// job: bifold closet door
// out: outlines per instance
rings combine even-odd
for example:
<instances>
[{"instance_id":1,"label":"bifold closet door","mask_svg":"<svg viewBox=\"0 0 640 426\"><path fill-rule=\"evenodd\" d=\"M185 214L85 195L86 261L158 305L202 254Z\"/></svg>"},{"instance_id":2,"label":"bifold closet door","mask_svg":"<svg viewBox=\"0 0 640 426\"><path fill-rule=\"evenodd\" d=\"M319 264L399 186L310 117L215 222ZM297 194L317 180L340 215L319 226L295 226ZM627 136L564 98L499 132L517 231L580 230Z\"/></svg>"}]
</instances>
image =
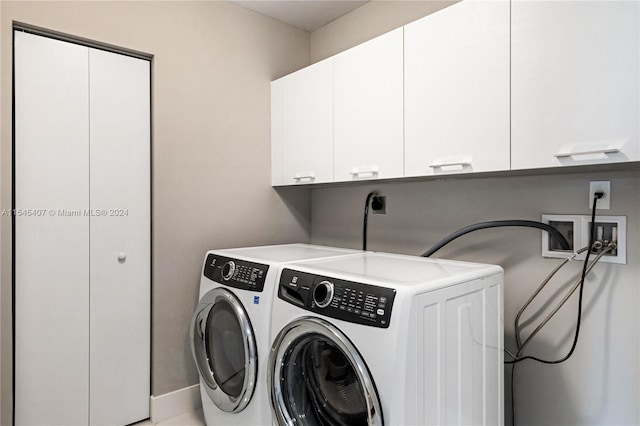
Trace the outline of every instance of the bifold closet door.
<instances>
[{"instance_id":1,"label":"bifold closet door","mask_svg":"<svg viewBox=\"0 0 640 426\"><path fill-rule=\"evenodd\" d=\"M150 372L150 62L143 60L22 32L16 31L15 36L15 262L16 372L15 395L16 408L15 421L17 425L123 425L149 418Z\"/></svg>"},{"instance_id":2,"label":"bifold closet door","mask_svg":"<svg viewBox=\"0 0 640 426\"><path fill-rule=\"evenodd\" d=\"M15 32L15 230L15 425L79 425L88 423L89 369L89 218L80 213L89 206L89 103L88 48L21 32Z\"/></svg>"},{"instance_id":3,"label":"bifold closet door","mask_svg":"<svg viewBox=\"0 0 640 426\"><path fill-rule=\"evenodd\" d=\"M89 49L90 89L90 205L92 213L90 226L90 425L123 425L132 423L149 417L150 373L150 61L98 50Z\"/></svg>"}]
</instances>

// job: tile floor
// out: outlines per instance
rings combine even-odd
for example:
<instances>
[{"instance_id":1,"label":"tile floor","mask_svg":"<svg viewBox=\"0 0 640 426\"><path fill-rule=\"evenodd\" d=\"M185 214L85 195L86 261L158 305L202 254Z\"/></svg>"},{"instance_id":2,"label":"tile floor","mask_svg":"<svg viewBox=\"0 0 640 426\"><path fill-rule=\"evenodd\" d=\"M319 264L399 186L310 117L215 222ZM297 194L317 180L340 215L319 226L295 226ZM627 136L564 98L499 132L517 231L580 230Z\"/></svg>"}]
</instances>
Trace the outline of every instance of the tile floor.
<instances>
[{"instance_id":1,"label":"tile floor","mask_svg":"<svg viewBox=\"0 0 640 426\"><path fill-rule=\"evenodd\" d=\"M172 418L168 419L156 424L158 426L205 426L205 423L202 409L194 411ZM144 420L146 421L138 422L130 426L153 426L154 424L149 420Z\"/></svg>"}]
</instances>

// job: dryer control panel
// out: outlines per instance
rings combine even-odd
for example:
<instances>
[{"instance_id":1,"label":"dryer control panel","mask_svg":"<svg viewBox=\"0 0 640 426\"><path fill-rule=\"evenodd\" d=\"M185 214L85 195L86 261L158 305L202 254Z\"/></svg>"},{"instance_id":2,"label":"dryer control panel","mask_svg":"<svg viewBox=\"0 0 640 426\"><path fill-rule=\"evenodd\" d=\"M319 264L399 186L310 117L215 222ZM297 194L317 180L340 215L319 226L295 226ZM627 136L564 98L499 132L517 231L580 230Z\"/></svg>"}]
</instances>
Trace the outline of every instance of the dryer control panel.
<instances>
[{"instance_id":1,"label":"dryer control panel","mask_svg":"<svg viewBox=\"0 0 640 426\"><path fill-rule=\"evenodd\" d=\"M387 328L390 323L392 309L396 291L395 289L331 278L288 269L284 269L281 275L278 291L279 298L301 308L329 317L360 324L383 328Z\"/></svg>"},{"instance_id":2,"label":"dryer control panel","mask_svg":"<svg viewBox=\"0 0 640 426\"><path fill-rule=\"evenodd\" d=\"M259 292L263 292L266 277L269 267L268 265L252 262L211 254L209 254L206 260L203 273L206 277L216 282L235 288L239 289Z\"/></svg>"}]
</instances>

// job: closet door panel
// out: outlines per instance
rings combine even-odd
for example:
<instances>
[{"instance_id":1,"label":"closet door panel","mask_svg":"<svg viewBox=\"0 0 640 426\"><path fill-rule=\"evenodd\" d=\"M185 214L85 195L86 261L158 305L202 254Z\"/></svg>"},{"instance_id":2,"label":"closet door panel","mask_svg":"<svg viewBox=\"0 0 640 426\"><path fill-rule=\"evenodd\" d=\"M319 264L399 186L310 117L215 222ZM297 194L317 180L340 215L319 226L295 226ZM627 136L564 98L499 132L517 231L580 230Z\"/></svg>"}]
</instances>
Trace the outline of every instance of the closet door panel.
<instances>
[{"instance_id":1,"label":"closet door panel","mask_svg":"<svg viewBox=\"0 0 640 426\"><path fill-rule=\"evenodd\" d=\"M91 365L90 424L129 424L149 417L150 373L150 62L117 54L91 49L90 54L90 154L91 194L90 204L93 215L90 220L91 240L90 273L91 279L90 308L91 342L90 349Z\"/></svg>"},{"instance_id":2,"label":"closet door panel","mask_svg":"<svg viewBox=\"0 0 640 426\"><path fill-rule=\"evenodd\" d=\"M15 324L15 423L19 425L32 424L65 425L86 424L88 420L89 318L88 304L89 260L89 220L83 213L89 204L88 136L89 132L88 83L88 48L26 33L15 31L15 184Z\"/></svg>"}]
</instances>

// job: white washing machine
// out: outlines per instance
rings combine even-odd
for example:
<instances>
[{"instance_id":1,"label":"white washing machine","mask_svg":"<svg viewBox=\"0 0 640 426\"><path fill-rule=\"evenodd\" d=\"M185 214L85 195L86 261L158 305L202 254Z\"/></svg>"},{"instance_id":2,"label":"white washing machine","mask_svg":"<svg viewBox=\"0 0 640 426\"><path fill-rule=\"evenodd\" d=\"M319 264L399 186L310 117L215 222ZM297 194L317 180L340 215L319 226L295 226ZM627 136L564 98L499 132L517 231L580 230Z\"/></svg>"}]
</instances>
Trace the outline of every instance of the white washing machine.
<instances>
[{"instance_id":1,"label":"white washing machine","mask_svg":"<svg viewBox=\"0 0 640 426\"><path fill-rule=\"evenodd\" d=\"M274 423L286 425L503 425L503 270L497 266L378 253L368 253L357 257L310 261L285 266L281 273L277 295L274 299L271 331L272 341L267 377Z\"/></svg>"},{"instance_id":2,"label":"white washing machine","mask_svg":"<svg viewBox=\"0 0 640 426\"><path fill-rule=\"evenodd\" d=\"M281 245L209 251L206 255L201 279L199 304L192 318L190 335L192 353L199 372L202 403L206 423L210 425L259 425L272 423L266 387L265 367L270 346L269 331L273 293L282 263L310 259L352 255L363 255L362 251L316 246L304 244Z\"/></svg>"}]
</instances>

